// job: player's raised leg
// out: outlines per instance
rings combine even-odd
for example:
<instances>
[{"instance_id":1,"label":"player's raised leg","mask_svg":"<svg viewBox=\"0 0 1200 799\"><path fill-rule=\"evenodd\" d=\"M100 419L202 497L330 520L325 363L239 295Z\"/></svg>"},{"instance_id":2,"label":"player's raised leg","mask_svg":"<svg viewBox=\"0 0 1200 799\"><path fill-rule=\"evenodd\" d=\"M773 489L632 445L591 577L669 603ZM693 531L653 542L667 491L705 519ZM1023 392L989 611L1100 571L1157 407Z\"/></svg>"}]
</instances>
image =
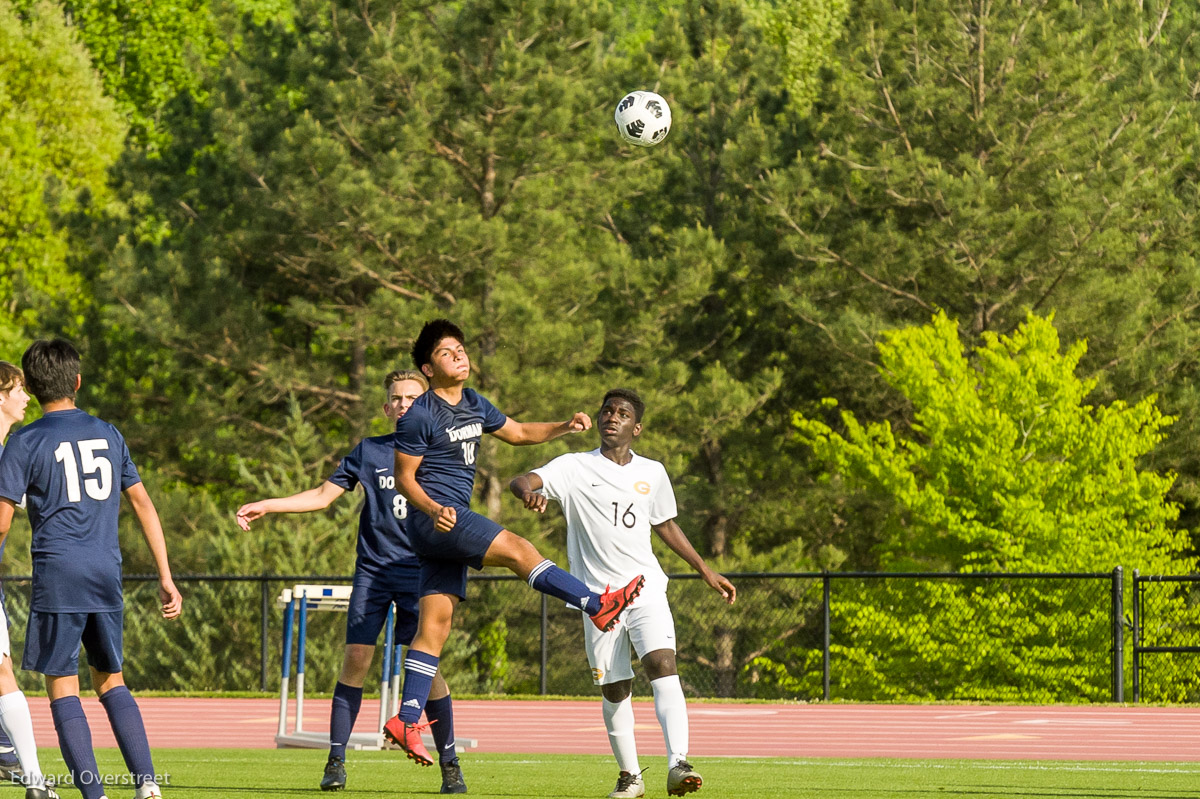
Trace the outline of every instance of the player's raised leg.
<instances>
[{"instance_id":1,"label":"player's raised leg","mask_svg":"<svg viewBox=\"0 0 1200 799\"><path fill-rule=\"evenodd\" d=\"M619 615L637 598L645 580L640 574L617 591L607 590L601 594L592 591L580 580L541 555L531 542L503 528L493 540L482 560L484 566L501 566L509 569L526 581L534 589L559 599L582 610L601 631L608 631L617 623Z\"/></svg>"}]
</instances>

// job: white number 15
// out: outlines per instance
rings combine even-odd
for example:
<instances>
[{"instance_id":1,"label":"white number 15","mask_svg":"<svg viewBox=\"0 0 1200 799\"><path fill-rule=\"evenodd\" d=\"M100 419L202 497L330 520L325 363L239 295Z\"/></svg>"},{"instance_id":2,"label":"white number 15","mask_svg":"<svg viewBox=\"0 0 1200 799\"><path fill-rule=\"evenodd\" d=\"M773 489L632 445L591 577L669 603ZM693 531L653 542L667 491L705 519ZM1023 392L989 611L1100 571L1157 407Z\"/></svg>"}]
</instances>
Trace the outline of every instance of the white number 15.
<instances>
[{"instance_id":1,"label":"white number 15","mask_svg":"<svg viewBox=\"0 0 1200 799\"><path fill-rule=\"evenodd\" d=\"M67 491L67 497L70 502L81 502L80 477L80 465L84 475L98 474L83 481L83 488L89 497L95 500L102 501L108 498L112 492L113 474L112 464L109 459L95 454L99 450L108 450L109 442L103 439L92 439L76 442L80 456L78 464L71 442L62 442L54 452L56 460L63 464Z\"/></svg>"}]
</instances>

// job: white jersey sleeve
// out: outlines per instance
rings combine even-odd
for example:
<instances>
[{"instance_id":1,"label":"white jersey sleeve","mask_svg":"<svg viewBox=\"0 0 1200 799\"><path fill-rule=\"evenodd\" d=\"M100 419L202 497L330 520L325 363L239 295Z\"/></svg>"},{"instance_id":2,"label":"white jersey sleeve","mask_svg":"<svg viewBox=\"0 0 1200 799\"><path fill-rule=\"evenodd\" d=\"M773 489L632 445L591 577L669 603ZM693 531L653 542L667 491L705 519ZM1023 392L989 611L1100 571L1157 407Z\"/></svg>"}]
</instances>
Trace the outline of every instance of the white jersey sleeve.
<instances>
[{"instance_id":1,"label":"white jersey sleeve","mask_svg":"<svg viewBox=\"0 0 1200 799\"><path fill-rule=\"evenodd\" d=\"M675 518L678 514L676 501L671 482L664 466L660 463L652 461L657 466L660 473L659 479L654 482L654 493L651 498L649 519L652 526L658 525Z\"/></svg>"},{"instance_id":2,"label":"white jersey sleeve","mask_svg":"<svg viewBox=\"0 0 1200 799\"><path fill-rule=\"evenodd\" d=\"M548 498L561 502L569 492L571 487L574 459L568 455L561 455L543 466L532 470L532 473L536 474L542 479L543 485L539 492Z\"/></svg>"}]
</instances>

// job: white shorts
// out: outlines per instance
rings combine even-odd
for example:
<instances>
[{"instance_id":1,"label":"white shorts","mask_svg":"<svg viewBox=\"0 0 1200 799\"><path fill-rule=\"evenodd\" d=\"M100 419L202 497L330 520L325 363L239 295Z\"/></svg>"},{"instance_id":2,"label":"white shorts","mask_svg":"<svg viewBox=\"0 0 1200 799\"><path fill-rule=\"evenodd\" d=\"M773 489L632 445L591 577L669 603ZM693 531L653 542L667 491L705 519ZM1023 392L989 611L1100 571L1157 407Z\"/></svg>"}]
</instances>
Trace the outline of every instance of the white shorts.
<instances>
[{"instance_id":1,"label":"white shorts","mask_svg":"<svg viewBox=\"0 0 1200 799\"><path fill-rule=\"evenodd\" d=\"M11 655L11 645L9 633L9 623L2 602L0 602L0 659Z\"/></svg>"},{"instance_id":2,"label":"white shorts","mask_svg":"<svg viewBox=\"0 0 1200 799\"><path fill-rule=\"evenodd\" d=\"M602 685L632 679L634 675L631 662L631 648L641 658L647 653L662 649L676 650L674 621L665 593L640 597L622 615L617 625L607 633L599 631L586 615L583 620L584 626L585 647L595 685Z\"/></svg>"}]
</instances>

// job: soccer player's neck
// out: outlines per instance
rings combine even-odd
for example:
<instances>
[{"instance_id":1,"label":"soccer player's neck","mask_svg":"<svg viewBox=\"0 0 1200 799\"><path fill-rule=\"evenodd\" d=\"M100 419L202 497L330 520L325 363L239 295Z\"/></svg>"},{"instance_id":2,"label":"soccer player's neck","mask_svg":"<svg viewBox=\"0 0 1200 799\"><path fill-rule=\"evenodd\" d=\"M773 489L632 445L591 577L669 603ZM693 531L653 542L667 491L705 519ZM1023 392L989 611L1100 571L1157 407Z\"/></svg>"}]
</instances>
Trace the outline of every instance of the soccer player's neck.
<instances>
[{"instance_id":1,"label":"soccer player's neck","mask_svg":"<svg viewBox=\"0 0 1200 799\"><path fill-rule=\"evenodd\" d=\"M73 398L62 398L48 402L43 405L43 412L48 413L67 410L73 410L77 407Z\"/></svg>"},{"instance_id":2,"label":"soccer player's neck","mask_svg":"<svg viewBox=\"0 0 1200 799\"><path fill-rule=\"evenodd\" d=\"M602 444L600 449L603 456L621 466L627 465L632 459L631 445L625 444L612 447L607 447Z\"/></svg>"},{"instance_id":3,"label":"soccer player's neck","mask_svg":"<svg viewBox=\"0 0 1200 799\"><path fill-rule=\"evenodd\" d=\"M440 381L435 378L432 382L431 390L450 405L456 405L462 400L463 390L463 382L455 380L450 380Z\"/></svg>"}]
</instances>

